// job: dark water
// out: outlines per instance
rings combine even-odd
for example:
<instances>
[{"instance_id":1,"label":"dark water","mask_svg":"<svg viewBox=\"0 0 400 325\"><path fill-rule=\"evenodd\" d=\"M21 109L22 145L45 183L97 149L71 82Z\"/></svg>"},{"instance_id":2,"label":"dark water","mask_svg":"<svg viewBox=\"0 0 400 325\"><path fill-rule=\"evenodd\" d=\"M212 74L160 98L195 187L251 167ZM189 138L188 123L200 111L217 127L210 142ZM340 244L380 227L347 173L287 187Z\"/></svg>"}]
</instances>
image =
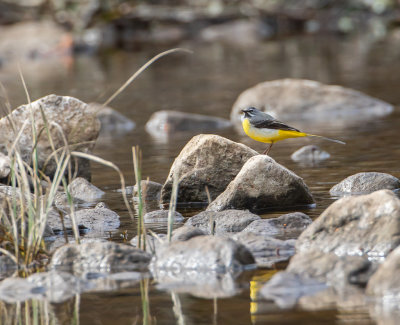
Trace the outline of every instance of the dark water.
<instances>
[{"instance_id":1,"label":"dark water","mask_svg":"<svg viewBox=\"0 0 400 325\"><path fill-rule=\"evenodd\" d=\"M303 37L268 42L252 47L236 47L220 44L202 44L188 43L181 46L193 50L194 54L174 54L161 60L151 67L110 105L136 122L137 126L131 133L101 140L96 147L95 154L116 163L123 171L129 183L133 184L132 145L139 145L143 153L143 177L163 184L174 159L193 134L170 138L154 138L145 131L144 125L154 111L165 109L205 114L228 118L232 105L240 92L262 81L288 77L312 79L330 84L337 84L358 90L396 105L400 103L400 45L395 34L379 39L367 35L361 38ZM312 191L317 203L317 208L302 210L314 219L334 200L329 195L330 186L357 172L370 171L386 172L400 178L399 112L396 108L394 113L384 118L355 124L350 127L324 127L311 123L301 126L306 132L315 132L347 142L346 146L314 139L289 140L276 144L271 152L273 158L303 178ZM271 303L258 303L250 300L258 283L265 282L271 274L271 269L244 275L238 282L239 293L232 297L217 300L198 298L186 293L173 296L167 291L161 290L150 281L149 290L151 319L158 324L285 324L374 323L375 314L363 307L350 310L334 308L322 311L282 310ZM103 102L141 65L164 48L150 48L134 53L115 52L99 57L76 57L73 62L56 60L22 66L32 99L52 93L75 96L87 102ZM139 286L114 292L82 294L78 299L80 324L133 324L142 322L141 292ZM135 230L133 223L127 216L122 199L113 191L120 186L116 172L99 165L92 165L93 183L107 192L106 203L123 217L121 228L112 237L117 239L127 229L129 238L133 237ZM290 154L304 144L316 143L331 154L331 159L317 166L302 166L290 160ZM26 102L16 69L0 70L0 75L14 107ZM264 147L231 129L216 133L240 142L262 152ZM66 311L77 305L76 300L53 307L68 319ZM153 229L165 233L165 225L154 225ZM284 211L277 211L264 217L278 216Z\"/></svg>"}]
</instances>

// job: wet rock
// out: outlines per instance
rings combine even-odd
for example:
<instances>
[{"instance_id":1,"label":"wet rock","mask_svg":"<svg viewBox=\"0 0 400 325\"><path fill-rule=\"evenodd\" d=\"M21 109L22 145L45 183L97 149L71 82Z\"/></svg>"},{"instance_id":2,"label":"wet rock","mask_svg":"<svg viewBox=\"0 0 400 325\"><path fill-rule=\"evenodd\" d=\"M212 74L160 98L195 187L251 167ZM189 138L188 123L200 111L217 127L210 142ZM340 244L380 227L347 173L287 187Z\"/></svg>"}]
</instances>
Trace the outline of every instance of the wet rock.
<instances>
[{"instance_id":1,"label":"wet rock","mask_svg":"<svg viewBox=\"0 0 400 325\"><path fill-rule=\"evenodd\" d=\"M248 45L255 44L260 41L259 28L259 23L256 21L247 20L241 19L243 20L236 20L228 22L222 24L212 25L203 29L199 35L200 39L206 41L210 42L221 41L231 44L244 45Z\"/></svg>"},{"instance_id":2,"label":"wet rock","mask_svg":"<svg viewBox=\"0 0 400 325\"><path fill-rule=\"evenodd\" d=\"M248 225L243 231L257 234L262 235L272 236L285 234L285 236L297 237L302 232L309 226L312 222L311 218L303 213L299 212L296 212L283 215L277 218L263 219L257 220Z\"/></svg>"},{"instance_id":3,"label":"wet rock","mask_svg":"<svg viewBox=\"0 0 400 325\"><path fill-rule=\"evenodd\" d=\"M291 171L277 163L273 159L266 155L258 155L249 159L242 168L240 172L228 186L225 191L221 194L208 206L207 211L219 211L229 209L248 209L251 211L259 211L274 208L285 208L297 206L306 206L314 203L314 200L308 188L302 179Z\"/></svg>"},{"instance_id":4,"label":"wet rock","mask_svg":"<svg viewBox=\"0 0 400 325\"><path fill-rule=\"evenodd\" d=\"M201 229L208 234L212 233L211 232L211 219L214 223L215 227L215 234L221 234L229 232L239 232L246 228L250 224L255 221L260 219L260 217L248 211L236 210L226 210L220 212L208 211L204 211L190 218L186 221L185 226L192 226L197 227Z\"/></svg>"},{"instance_id":5,"label":"wet rock","mask_svg":"<svg viewBox=\"0 0 400 325\"><path fill-rule=\"evenodd\" d=\"M251 253L242 245L228 238L224 238L212 236L197 236L186 241L177 241L163 246L159 248L152 260L151 266L152 270L168 270L178 272L186 270L203 271L215 271L221 273L239 271L254 264L255 261Z\"/></svg>"},{"instance_id":6,"label":"wet rock","mask_svg":"<svg viewBox=\"0 0 400 325\"><path fill-rule=\"evenodd\" d=\"M143 218L145 223L167 223L168 221L168 217L169 211L167 210L157 210L155 211L149 212L145 214ZM184 221L184 217L179 212L175 211L174 216L174 223L179 223Z\"/></svg>"},{"instance_id":7,"label":"wet rock","mask_svg":"<svg viewBox=\"0 0 400 325\"><path fill-rule=\"evenodd\" d=\"M330 189L330 194L335 196L339 195L352 194L365 194L369 193L383 189L394 190L400 188L400 180L392 175L384 173L372 172L366 172L362 173L358 173L354 175L348 177Z\"/></svg>"},{"instance_id":8,"label":"wet rock","mask_svg":"<svg viewBox=\"0 0 400 325\"><path fill-rule=\"evenodd\" d=\"M158 282L157 287L158 289L171 291L175 293L187 293L196 297L209 299L214 298L225 298L234 296L241 290L241 286L237 282L234 275L230 272L224 273L220 273L211 271L205 272L199 272L191 270L183 270L177 273L170 270L163 270L157 269L152 272L154 279Z\"/></svg>"},{"instance_id":9,"label":"wet rock","mask_svg":"<svg viewBox=\"0 0 400 325\"><path fill-rule=\"evenodd\" d=\"M151 259L151 255L143 251L128 245L120 244L112 242L91 242L78 245L74 244L68 244L56 250L51 259L50 267L65 270L71 270L75 272L87 272L92 270L99 271L130 271L134 270L145 271Z\"/></svg>"},{"instance_id":10,"label":"wet rock","mask_svg":"<svg viewBox=\"0 0 400 325\"><path fill-rule=\"evenodd\" d=\"M316 163L327 159L330 158L330 154L319 147L315 145L306 145L308 146L304 146L296 151L290 156L293 161L305 163Z\"/></svg>"},{"instance_id":11,"label":"wet rock","mask_svg":"<svg viewBox=\"0 0 400 325\"><path fill-rule=\"evenodd\" d=\"M393 111L393 106L383 101L371 97L357 91L339 86L325 85L316 81L297 79L283 79L271 81L263 82L241 93L233 106L231 113L231 121L236 125L241 125L240 121L241 109L250 106L254 106L275 116L286 121L297 120L299 115L305 120L309 119L322 124L329 122L329 126L342 126L352 121L361 119L366 120L384 116L387 115Z\"/></svg>"},{"instance_id":12,"label":"wet rock","mask_svg":"<svg viewBox=\"0 0 400 325\"><path fill-rule=\"evenodd\" d=\"M141 183L142 199L145 201L159 201L162 187L162 184L156 182L144 180L142 180ZM133 194L134 196L138 196L137 191L137 186L135 185L132 190L133 190Z\"/></svg>"},{"instance_id":13,"label":"wet rock","mask_svg":"<svg viewBox=\"0 0 400 325\"><path fill-rule=\"evenodd\" d=\"M248 232L241 232L231 237L233 239L244 245L252 254L254 257L259 268L260 267L272 267L275 263L288 260L292 256L294 255L295 251L294 244L295 246L295 240L292 239L288 240L281 240L263 235L256 234Z\"/></svg>"},{"instance_id":14,"label":"wet rock","mask_svg":"<svg viewBox=\"0 0 400 325\"><path fill-rule=\"evenodd\" d=\"M90 287L87 282L79 279L69 273L56 271L52 271L33 274L27 278L8 278L0 283L0 299L10 303L32 299L45 299L54 303L59 303L68 299L86 290Z\"/></svg>"},{"instance_id":15,"label":"wet rock","mask_svg":"<svg viewBox=\"0 0 400 325\"><path fill-rule=\"evenodd\" d=\"M0 151L7 154L15 140L19 131L23 130L18 142L19 147L22 158L26 163L31 164L33 147L35 143L32 138L32 133L30 119L31 107L35 123L36 130L41 131L44 126L41 109L43 110L50 128L50 132L55 149L61 148L65 146L63 135L60 132L62 131L69 145L73 147L75 151L80 151L86 153L90 153L94 147L94 143L99 133L100 124L94 112L90 111L87 104L75 98L66 96L48 95L28 105L23 105L14 110L6 117L0 119ZM40 137L36 145L39 169L44 169L46 174L51 175L56 171L56 162L54 158L47 161L53 151L48 139L46 132L42 132ZM89 161L85 159L78 159L78 175L86 178L90 178L90 172ZM11 119L14 127L11 126L10 121Z\"/></svg>"},{"instance_id":16,"label":"wet rock","mask_svg":"<svg viewBox=\"0 0 400 325\"><path fill-rule=\"evenodd\" d=\"M68 200L68 196L67 193L63 192L57 192L54 198L54 206L58 209L64 213L69 214L71 209L70 204ZM87 207L88 203L84 201L77 198L72 198L72 203L76 211L77 210L83 207Z\"/></svg>"},{"instance_id":17,"label":"wet rock","mask_svg":"<svg viewBox=\"0 0 400 325\"><path fill-rule=\"evenodd\" d=\"M305 252L297 253L291 259L286 271L303 275L328 284L337 288L343 287L348 285L365 286L369 278L376 269L376 265L372 263L366 258L362 256L349 256L351 255L338 256L333 253L326 253L313 249Z\"/></svg>"},{"instance_id":18,"label":"wet rock","mask_svg":"<svg viewBox=\"0 0 400 325\"><path fill-rule=\"evenodd\" d=\"M153 255L158 249L161 245L166 243L167 239L167 235L165 234L157 234L157 236L150 235L146 235L145 239L146 243L146 252L147 252ZM138 242L138 236L134 236L130 241L130 244L135 247L138 247L139 243ZM143 240L143 234L142 236L142 242Z\"/></svg>"},{"instance_id":19,"label":"wet rock","mask_svg":"<svg viewBox=\"0 0 400 325\"><path fill-rule=\"evenodd\" d=\"M385 304L389 304L392 302L400 302L400 275L399 271L400 265L400 249L399 247L389 254L387 258L379 267L369 280L366 291L367 294L379 299Z\"/></svg>"},{"instance_id":20,"label":"wet rock","mask_svg":"<svg viewBox=\"0 0 400 325\"><path fill-rule=\"evenodd\" d=\"M131 131L135 128L135 123L131 120L125 116L114 109L109 107L104 107L103 105L96 103L90 103L89 105L95 110L97 111L97 117L99 118L101 125L100 134L103 135L112 136L125 134Z\"/></svg>"},{"instance_id":21,"label":"wet rock","mask_svg":"<svg viewBox=\"0 0 400 325\"><path fill-rule=\"evenodd\" d=\"M126 271L128 272L109 273L93 272L88 272L80 276L80 278L85 280L90 284L90 289L85 291L96 292L117 291L121 289L133 287L137 285L141 279L148 275L142 272L132 272Z\"/></svg>"},{"instance_id":22,"label":"wet rock","mask_svg":"<svg viewBox=\"0 0 400 325\"><path fill-rule=\"evenodd\" d=\"M172 233L171 241L186 241L194 237L207 235L207 232L197 227L190 226L186 225L182 226L182 227L175 229Z\"/></svg>"},{"instance_id":23,"label":"wet rock","mask_svg":"<svg viewBox=\"0 0 400 325\"><path fill-rule=\"evenodd\" d=\"M179 202L207 202L207 197L205 187L207 185L212 199L213 199L223 192L228 184L232 181L247 160L258 153L246 146L216 135L197 135L188 142L174 162L171 168L170 172L161 192L161 199L162 203L169 203L174 175L177 175L179 180L178 199Z\"/></svg>"},{"instance_id":24,"label":"wet rock","mask_svg":"<svg viewBox=\"0 0 400 325\"><path fill-rule=\"evenodd\" d=\"M68 185L68 190L73 198L76 198L83 201L90 202L97 201L106 193L101 190L82 177L79 177L75 179Z\"/></svg>"},{"instance_id":25,"label":"wet rock","mask_svg":"<svg viewBox=\"0 0 400 325\"><path fill-rule=\"evenodd\" d=\"M386 256L396 247L400 244L400 200L396 197L394 193L388 190L382 190L366 195L345 197L333 203L301 234L296 244L296 250L299 252L306 252L312 249L315 249L326 253L331 252L339 256L349 255L358 256L363 256L373 259L378 259Z\"/></svg>"},{"instance_id":26,"label":"wet rock","mask_svg":"<svg viewBox=\"0 0 400 325\"><path fill-rule=\"evenodd\" d=\"M100 202L96 206L95 208L89 209L85 209L75 212L75 219L78 226L84 228L89 231L93 231L95 232L102 233L113 230L118 228L120 224L119 215L113 211L107 208L104 203ZM48 225L55 231L59 233L64 231L64 227L66 230L71 230L72 228L71 216L69 215L64 216L63 220L65 225L62 224L59 214L54 215L49 217L47 221Z\"/></svg>"},{"instance_id":27,"label":"wet rock","mask_svg":"<svg viewBox=\"0 0 400 325\"><path fill-rule=\"evenodd\" d=\"M190 132L195 133L201 131L211 131L226 128L231 126L231 121L216 117L183 112L175 111L158 111L152 115L146 125L146 129L151 135L158 136L163 136L170 135L181 132Z\"/></svg>"},{"instance_id":28,"label":"wet rock","mask_svg":"<svg viewBox=\"0 0 400 325\"><path fill-rule=\"evenodd\" d=\"M273 300L280 308L291 308L296 305L297 302L300 297L305 296L312 295L329 287L324 283L302 275L289 272L279 272L270 279L260 290L260 296L268 300Z\"/></svg>"},{"instance_id":29,"label":"wet rock","mask_svg":"<svg viewBox=\"0 0 400 325\"><path fill-rule=\"evenodd\" d=\"M11 170L11 161L9 157L0 152L0 179L5 178L8 176Z\"/></svg>"}]
</instances>

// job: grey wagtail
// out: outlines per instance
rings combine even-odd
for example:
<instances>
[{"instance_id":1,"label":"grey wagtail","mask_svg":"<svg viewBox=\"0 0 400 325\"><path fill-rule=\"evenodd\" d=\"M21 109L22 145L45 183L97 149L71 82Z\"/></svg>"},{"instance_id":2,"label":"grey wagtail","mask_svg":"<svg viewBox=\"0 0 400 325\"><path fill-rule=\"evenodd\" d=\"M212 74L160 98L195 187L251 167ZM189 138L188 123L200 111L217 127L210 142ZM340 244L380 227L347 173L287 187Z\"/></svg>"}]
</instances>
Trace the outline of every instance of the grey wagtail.
<instances>
[{"instance_id":1,"label":"grey wagtail","mask_svg":"<svg viewBox=\"0 0 400 325\"><path fill-rule=\"evenodd\" d=\"M343 142L338 140L332 139L317 135L302 132L275 119L270 115L260 111L254 107L250 107L242 110L243 115L241 117L243 129L249 137L257 141L270 144L263 154L268 154L272 146L275 142L291 138L304 137L308 136L313 137L317 137L334 142L342 144L346 144Z\"/></svg>"}]
</instances>

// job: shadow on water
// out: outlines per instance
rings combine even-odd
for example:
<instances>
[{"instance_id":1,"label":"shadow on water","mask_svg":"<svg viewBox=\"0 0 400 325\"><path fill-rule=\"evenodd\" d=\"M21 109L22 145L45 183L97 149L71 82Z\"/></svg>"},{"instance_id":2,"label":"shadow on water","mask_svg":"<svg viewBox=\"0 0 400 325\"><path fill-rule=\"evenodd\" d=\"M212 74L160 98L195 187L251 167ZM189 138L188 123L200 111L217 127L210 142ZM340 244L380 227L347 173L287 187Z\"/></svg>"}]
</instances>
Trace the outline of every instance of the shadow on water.
<instances>
[{"instance_id":1,"label":"shadow on water","mask_svg":"<svg viewBox=\"0 0 400 325\"><path fill-rule=\"evenodd\" d=\"M400 103L400 67L397 63L400 55L396 42L391 42L389 34L386 39L317 37L300 37L268 42L252 47L241 48L220 44L188 43L182 46L194 50L194 55L176 55L165 58L154 65L112 103L113 107L136 123L136 128L126 134L104 138L96 145L95 154L118 164L131 185L134 179L131 152L132 145L139 145L143 153L142 178L163 183L174 159L193 134L188 133L170 137L153 137L145 131L145 124L151 115L158 110L176 110L228 118L233 102L242 91L262 81L289 77L311 79L330 84L337 84L356 89L396 105ZM374 323L373 318L380 319L379 313L371 312L365 306L358 310L333 309L318 311L294 310L288 311L282 310L272 303L257 301L254 290L271 275L271 270L262 270L245 275L246 279L232 281L239 288L232 296L217 300L200 298L186 292L174 292L172 296L167 289L157 287L153 281L112 292L89 292L57 304L30 301L28 305L0 303L2 324L11 324L20 316L38 317L32 308L49 313L45 316L62 324L72 323L76 314L75 322L81 324L134 324L143 322L143 285L147 286L149 301L148 324L250 324L291 324L300 323L315 324L353 321L365 324ZM316 125L310 122L302 125L302 129L345 141L346 146L314 139L289 140L276 144L270 154L274 159L303 178L315 197L316 208L299 210L315 218L335 199L329 196L329 188L351 174L364 171L380 171L400 177L399 167L400 149L398 144L400 113L397 108L388 117L348 125L335 123L335 127ZM130 76L137 68L162 49L154 48L133 53L118 52L96 57L78 56L70 68L54 63L23 68L32 99L52 93L74 96L87 102L102 102ZM129 238L137 232L129 217L120 194L113 191L119 188L117 173L92 163L93 183L107 192L105 202L122 217L120 230L103 236L121 240L122 232L127 231ZM317 144L332 155L330 159L315 166L304 166L292 161L289 156L302 145ZM25 102L23 90L13 76L0 70L0 79L8 90L10 99L15 107ZM232 128L217 133L232 140L241 142L259 151L265 147L238 133ZM291 211L273 211L262 216L268 219ZM158 232L166 233L166 225L156 224L150 228ZM195 209L181 209L184 216L190 216ZM32 313L24 312L25 305Z\"/></svg>"}]
</instances>

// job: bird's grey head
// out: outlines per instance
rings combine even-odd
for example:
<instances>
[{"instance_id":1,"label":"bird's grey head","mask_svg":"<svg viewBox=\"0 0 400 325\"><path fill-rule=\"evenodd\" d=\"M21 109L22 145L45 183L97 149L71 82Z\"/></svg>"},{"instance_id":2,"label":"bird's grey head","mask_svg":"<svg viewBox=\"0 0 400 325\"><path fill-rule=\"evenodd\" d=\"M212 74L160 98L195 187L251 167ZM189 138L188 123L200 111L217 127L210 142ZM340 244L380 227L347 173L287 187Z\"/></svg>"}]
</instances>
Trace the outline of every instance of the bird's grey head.
<instances>
[{"instance_id":1,"label":"bird's grey head","mask_svg":"<svg viewBox=\"0 0 400 325\"><path fill-rule=\"evenodd\" d=\"M254 107L249 107L247 108L246 108L240 111L245 114L244 115L243 117L246 118L250 118L255 116L259 113L262 113L259 110Z\"/></svg>"},{"instance_id":2,"label":"bird's grey head","mask_svg":"<svg viewBox=\"0 0 400 325\"><path fill-rule=\"evenodd\" d=\"M274 118L270 115L263 112L254 107L249 107L242 110L240 111L243 113L244 113L241 117L242 121L246 118L247 118L251 121L254 122L266 120L273 120Z\"/></svg>"}]
</instances>

